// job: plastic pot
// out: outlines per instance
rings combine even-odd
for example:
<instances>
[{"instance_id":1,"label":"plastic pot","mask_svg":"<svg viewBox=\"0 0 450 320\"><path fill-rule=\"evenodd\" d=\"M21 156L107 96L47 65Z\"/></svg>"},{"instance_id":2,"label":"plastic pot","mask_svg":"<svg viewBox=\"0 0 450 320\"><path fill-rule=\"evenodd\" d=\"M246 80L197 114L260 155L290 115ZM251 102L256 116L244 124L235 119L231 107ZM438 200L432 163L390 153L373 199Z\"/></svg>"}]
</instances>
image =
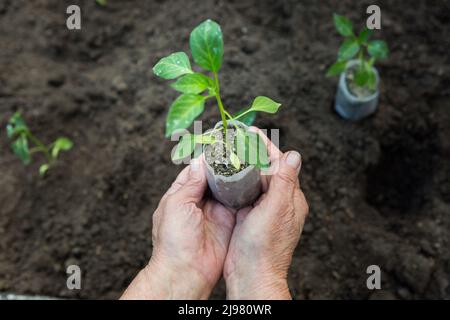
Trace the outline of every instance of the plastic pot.
<instances>
[{"instance_id":1,"label":"plastic pot","mask_svg":"<svg viewBox=\"0 0 450 320\"><path fill-rule=\"evenodd\" d=\"M376 77L376 92L369 96L365 97L357 97L350 92L347 85L346 76L346 72L341 73L339 80L335 101L335 110L343 118L355 121L362 119L370 115L376 111L378 105L379 91L379 74L375 67L373 67ZM359 65L359 60L350 60L347 65L347 70L354 65Z\"/></svg>"},{"instance_id":2,"label":"plastic pot","mask_svg":"<svg viewBox=\"0 0 450 320\"><path fill-rule=\"evenodd\" d=\"M257 167L252 165L245 168L241 171L231 176L226 176L215 173L213 168L206 159L206 174L209 187L215 199L217 200L226 206L237 209L253 204L259 196L261 192L261 184L260 169ZM249 128L244 124L238 121L234 121L234 123L246 130ZM215 129L222 127L222 122L218 122L213 129ZM235 127L231 126L233 122L229 122L230 130ZM205 151L212 146L206 145L205 147Z\"/></svg>"}]
</instances>

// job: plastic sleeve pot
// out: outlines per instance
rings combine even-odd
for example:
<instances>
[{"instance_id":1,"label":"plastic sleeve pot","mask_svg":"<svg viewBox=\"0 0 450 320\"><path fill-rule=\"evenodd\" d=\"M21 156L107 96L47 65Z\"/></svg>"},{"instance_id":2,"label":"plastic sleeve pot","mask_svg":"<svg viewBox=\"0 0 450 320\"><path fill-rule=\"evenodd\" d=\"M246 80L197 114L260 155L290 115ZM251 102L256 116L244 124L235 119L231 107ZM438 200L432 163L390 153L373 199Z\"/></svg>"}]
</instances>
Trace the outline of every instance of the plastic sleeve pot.
<instances>
[{"instance_id":1,"label":"plastic sleeve pot","mask_svg":"<svg viewBox=\"0 0 450 320\"><path fill-rule=\"evenodd\" d=\"M379 95L379 75L377 69L373 67L376 77L376 92L369 96L360 98L352 94L347 86L346 75L348 69L355 65L359 65L359 60L352 60L347 63L346 71L341 73L339 80L335 101L335 110L343 118L355 121L365 118L375 112L377 108Z\"/></svg>"},{"instance_id":2,"label":"plastic sleeve pot","mask_svg":"<svg viewBox=\"0 0 450 320\"><path fill-rule=\"evenodd\" d=\"M206 174L209 187L215 199L217 200L226 206L237 209L253 204L261 193L261 184L260 169L252 164L241 171L231 176L226 176L215 173L213 168L206 159ZM231 125L236 124L248 131L248 127L244 124L238 121L233 121L228 123ZM218 122L214 128L216 129L222 126L222 122ZM212 146L206 145L205 147L205 151ZM230 127L231 130L234 127Z\"/></svg>"}]
</instances>

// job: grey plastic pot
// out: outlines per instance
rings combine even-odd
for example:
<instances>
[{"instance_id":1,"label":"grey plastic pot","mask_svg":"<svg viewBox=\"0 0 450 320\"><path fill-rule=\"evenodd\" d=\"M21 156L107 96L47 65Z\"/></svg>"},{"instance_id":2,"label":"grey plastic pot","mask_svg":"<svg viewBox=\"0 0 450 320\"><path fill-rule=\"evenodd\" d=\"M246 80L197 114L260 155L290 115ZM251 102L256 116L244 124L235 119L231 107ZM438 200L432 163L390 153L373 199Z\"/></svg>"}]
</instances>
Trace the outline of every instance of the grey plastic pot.
<instances>
[{"instance_id":1,"label":"grey plastic pot","mask_svg":"<svg viewBox=\"0 0 450 320\"><path fill-rule=\"evenodd\" d=\"M335 101L335 110L343 118L355 121L362 119L370 115L376 111L378 105L379 91L378 87L379 85L379 74L375 67L373 67L376 77L376 92L370 96L362 98L357 97L350 93L346 81L346 72L341 73L339 80ZM352 60L347 63L347 69L352 66L360 64L359 60Z\"/></svg>"},{"instance_id":2,"label":"grey plastic pot","mask_svg":"<svg viewBox=\"0 0 450 320\"><path fill-rule=\"evenodd\" d=\"M261 185L260 168L253 166L249 166L237 173L231 176L226 176L215 174L213 169L206 160L206 174L209 187L216 200L217 200L226 206L237 209L253 204L261 193ZM246 125L238 121L234 121L234 123L246 129L249 129ZM218 122L213 129L216 129L222 126L222 122ZM233 124L233 122L229 122L229 124ZM209 147L207 144L205 148Z\"/></svg>"}]
</instances>

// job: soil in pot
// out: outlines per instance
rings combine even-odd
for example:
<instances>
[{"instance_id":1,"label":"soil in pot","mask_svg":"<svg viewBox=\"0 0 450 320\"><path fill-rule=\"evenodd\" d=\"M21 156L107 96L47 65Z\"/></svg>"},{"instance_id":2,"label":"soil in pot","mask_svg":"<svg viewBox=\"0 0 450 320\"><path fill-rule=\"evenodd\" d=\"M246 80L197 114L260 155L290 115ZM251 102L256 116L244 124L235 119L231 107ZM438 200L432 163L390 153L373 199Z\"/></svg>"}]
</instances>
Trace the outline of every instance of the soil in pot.
<instances>
[{"instance_id":1,"label":"soil in pot","mask_svg":"<svg viewBox=\"0 0 450 320\"><path fill-rule=\"evenodd\" d=\"M224 205L237 209L250 205L257 199L261 191L261 181L259 168L243 161L241 163L239 169L234 166L230 158L230 152L226 152L225 144L223 142L224 133L220 130L213 133L218 142L212 145L207 145L204 150L206 165L207 163L207 175L208 183L214 197ZM234 139L236 134L234 126L227 131L227 140L232 152L237 155ZM247 130L246 126L236 121L236 124L245 130ZM221 122L215 127L216 131L221 126Z\"/></svg>"},{"instance_id":2,"label":"soil in pot","mask_svg":"<svg viewBox=\"0 0 450 320\"><path fill-rule=\"evenodd\" d=\"M356 84L354 80L356 75L357 70L359 66L360 65L351 65L347 70L345 76L347 88L352 95L358 98L364 98L368 97L372 95L376 92L376 89L372 89L366 86L360 86Z\"/></svg>"},{"instance_id":3,"label":"soil in pot","mask_svg":"<svg viewBox=\"0 0 450 320\"><path fill-rule=\"evenodd\" d=\"M205 148L205 159L209 165L213 168L214 174L229 177L234 175L240 172L249 166L248 162L241 163L239 170L233 165L231 161L229 152L226 152L225 144L223 142L224 139L222 130L221 130L214 133L213 134L217 140L222 142L217 142ZM231 128L227 132L227 137L228 143L232 148L232 152L236 154L237 152L235 145L233 142L236 134L236 131Z\"/></svg>"}]
</instances>

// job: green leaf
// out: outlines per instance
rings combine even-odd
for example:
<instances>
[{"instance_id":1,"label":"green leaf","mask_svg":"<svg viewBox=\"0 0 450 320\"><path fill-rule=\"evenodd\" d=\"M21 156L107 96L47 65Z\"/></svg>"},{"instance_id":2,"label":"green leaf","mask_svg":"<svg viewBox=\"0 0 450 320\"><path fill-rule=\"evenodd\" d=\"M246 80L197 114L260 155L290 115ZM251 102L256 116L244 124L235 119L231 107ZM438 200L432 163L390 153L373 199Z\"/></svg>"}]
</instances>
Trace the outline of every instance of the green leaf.
<instances>
[{"instance_id":1,"label":"green leaf","mask_svg":"<svg viewBox=\"0 0 450 320\"><path fill-rule=\"evenodd\" d=\"M347 17L336 14L333 14L333 18L334 22L336 28L339 33L340 34L345 37L348 37L353 35L353 27L352 23Z\"/></svg>"},{"instance_id":2,"label":"green leaf","mask_svg":"<svg viewBox=\"0 0 450 320\"><path fill-rule=\"evenodd\" d=\"M230 160L233 166L238 170L240 169L241 164L239 159L237 155L231 151L230 152Z\"/></svg>"},{"instance_id":3,"label":"green leaf","mask_svg":"<svg viewBox=\"0 0 450 320\"><path fill-rule=\"evenodd\" d=\"M358 40L359 44L366 44L370 36L372 35L373 31L369 29L366 27L364 27L360 32L358 36Z\"/></svg>"},{"instance_id":4,"label":"green leaf","mask_svg":"<svg viewBox=\"0 0 450 320\"><path fill-rule=\"evenodd\" d=\"M187 134L183 136L182 136L179 142L176 147L175 151L172 155L172 160L175 161L183 159L190 155L194 151L195 147L195 140L193 135L191 134Z\"/></svg>"},{"instance_id":5,"label":"green leaf","mask_svg":"<svg viewBox=\"0 0 450 320\"><path fill-rule=\"evenodd\" d=\"M49 164L42 164L39 168L39 174L40 176L44 176L46 172L47 172L50 167Z\"/></svg>"},{"instance_id":6,"label":"green leaf","mask_svg":"<svg viewBox=\"0 0 450 320\"><path fill-rule=\"evenodd\" d=\"M23 164L28 165L31 161L31 159L27 139L25 135L20 135L12 144L12 148L14 153L22 160Z\"/></svg>"},{"instance_id":7,"label":"green leaf","mask_svg":"<svg viewBox=\"0 0 450 320\"><path fill-rule=\"evenodd\" d=\"M238 117L240 118L238 120L243 123L247 125L247 126L251 126L255 120L256 116L256 112L249 112L244 115L241 117L239 117L239 116L248 110L250 109L248 108L247 108L240 110L236 115L235 113L234 118Z\"/></svg>"},{"instance_id":8,"label":"green leaf","mask_svg":"<svg viewBox=\"0 0 450 320\"><path fill-rule=\"evenodd\" d=\"M281 104L276 102L269 98L264 96L259 96L254 99L254 100L250 109L250 110L255 111L260 111L273 114L277 112Z\"/></svg>"},{"instance_id":9,"label":"green leaf","mask_svg":"<svg viewBox=\"0 0 450 320\"><path fill-rule=\"evenodd\" d=\"M170 137L172 133L179 129L184 129L190 126L193 121L202 113L204 109L204 105L206 98L205 96L190 94L182 94L173 102L170 108L166 121L166 137Z\"/></svg>"},{"instance_id":10,"label":"green leaf","mask_svg":"<svg viewBox=\"0 0 450 320\"><path fill-rule=\"evenodd\" d=\"M97 3L102 6L106 6L107 2L107 0L96 0Z\"/></svg>"},{"instance_id":11,"label":"green leaf","mask_svg":"<svg viewBox=\"0 0 450 320\"><path fill-rule=\"evenodd\" d=\"M347 61L338 61L332 65L328 70L326 74L326 77L330 77L335 76L340 74L344 71L346 67Z\"/></svg>"},{"instance_id":12,"label":"green leaf","mask_svg":"<svg viewBox=\"0 0 450 320\"><path fill-rule=\"evenodd\" d=\"M73 146L73 142L69 139L64 137L59 137L54 143L51 152L53 158L57 158L59 153L61 150L66 151L70 150Z\"/></svg>"},{"instance_id":13,"label":"green leaf","mask_svg":"<svg viewBox=\"0 0 450 320\"><path fill-rule=\"evenodd\" d=\"M248 138L245 133L243 129L239 128L237 129L236 130L235 143L235 147L237 154L238 158L244 163L248 162L249 157L248 156L247 150L248 142Z\"/></svg>"},{"instance_id":14,"label":"green leaf","mask_svg":"<svg viewBox=\"0 0 450 320\"><path fill-rule=\"evenodd\" d=\"M348 60L354 57L358 52L360 48L360 46L356 39L348 39L344 41L339 49L338 54L339 60Z\"/></svg>"},{"instance_id":15,"label":"green leaf","mask_svg":"<svg viewBox=\"0 0 450 320\"><path fill-rule=\"evenodd\" d=\"M7 125L6 129L8 138L11 138L15 136L28 131L28 127L26 125L19 111L13 114L13 115L10 119Z\"/></svg>"},{"instance_id":16,"label":"green leaf","mask_svg":"<svg viewBox=\"0 0 450 320\"><path fill-rule=\"evenodd\" d=\"M190 74L187 74L178 79L176 82L171 85L174 89L180 92L184 93L197 94L201 93L208 88L213 86L212 79L200 73L194 73Z\"/></svg>"},{"instance_id":17,"label":"green leaf","mask_svg":"<svg viewBox=\"0 0 450 320\"><path fill-rule=\"evenodd\" d=\"M368 76L367 85L370 89L375 90L376 88L376 75L375 73L371 68L369 72L368 71Z\"/></svg>"},{"instance_id":18,"label":"green leaf","mask_svg":"<svg viewBox=\"0 0 450 320\"><path fill-rule=\"evenodd\" d=\"M153 67L153 71L155 75L164 79L174 79L182 75L187 74L193 73L190 64L188 56L183 52L177 52L170 55L159 60L157 64Z\"/></svg>"},{"instance_id":19,"label":"green leaf","mask_svg":"<svg viewBox=\"0 0 450 320\"><path fill-rule=\"evenodd\" d=\"M211 144L215 142L216 140L214 136L210 135L196 135L195 137L195 141L196 143L205 144Z\"/></svg>"},{"instance_id":20,"label":"green leaf","mask_svg":"<svg viewBox=\"0 0 450 320\"><path fill-rule=\"evenodd\" d=\"M265 168L269 167L270 163L268 155L267 148L263 140L259 134L252 132L245 132L248 137L248 155L249 163L254 165L260 168Z\"/></svg>"},{"instance_id":21,"label":"green leaf","mask_svg":"<svg viewBox=\"0 0 450 320\"><path fill-rule=\"evenodd\" d=\"M383 59L387 58L389 51L387 45L384 41L380 40L375 40L368 43L368 51L371 56L377 59Z\"/></svg>"},{"instance_id":22,"label":"green leaf","mask_svg":"<svg viewBox=\"0 0 450 320\"><path fill-rule=\"evenodd\" d=\"M236 133L235 144L237 155L239 159L241 159L242 163L247 163L251 165L254 165L260 168L264 168L269 167L270 163L266 146L263 140L258 133L251 132L240 129Z\"/></svg>"},{"instance_id":23,"label":"green leaf","mask_svg":"<svg viewBox=\"0 0 450 320\"><path fill-rule=\"evenodd\" d=\"M200 66L205 69L217 73L221 66L224 52L222 32L219 24L209 19L208 19L196 27L190 34L190 47L194 61Z\"/></svg>"},{"instance_id":24,"label":"green leaf","mask_svg":"<svg viewBox=\"0 0 450 320\"><path fill-rule=\"evenodd\" d=\"M364 68L357 68L355 73L355 77L354 80L355 84L361 87L365 85L366 85L369 76L366 68L362 67Z\"/></svg>"}]
</instances>

